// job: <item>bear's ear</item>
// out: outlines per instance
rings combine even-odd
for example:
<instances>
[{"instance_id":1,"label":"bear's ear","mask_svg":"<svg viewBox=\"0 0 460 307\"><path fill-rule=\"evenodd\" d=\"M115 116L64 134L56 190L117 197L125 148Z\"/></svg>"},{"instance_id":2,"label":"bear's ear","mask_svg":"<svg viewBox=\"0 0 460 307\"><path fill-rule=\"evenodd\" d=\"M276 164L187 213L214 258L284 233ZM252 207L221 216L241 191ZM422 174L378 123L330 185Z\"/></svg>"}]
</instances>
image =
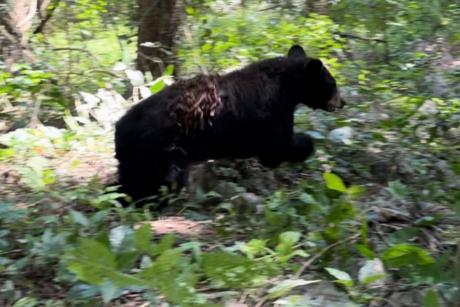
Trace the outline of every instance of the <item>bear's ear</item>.
<instances>
[{"instance_id":1,"label":"bear's ear","mask_svg":"<svg viewBox=\"0 0 460 307\"><path fill-rule=\"evenodd\" d=\"M304 50L301 46L297 45L295 45L291 47L288 53L288 57L292 58L299 57L306 58L307 56Z\"/></svg>"},{"instance_id":2,"label":"bear's ear","mask_svg":"<svg viewBox=\"0 0 460 307\"><path fill-rule=\"evenodd\" d=\"M321 60L317 59L311 59L308 62L307 66L306 64L306 72L309 76L316 77L320 74L324 67L324 66Z\"/></svg>"}]
</instances>

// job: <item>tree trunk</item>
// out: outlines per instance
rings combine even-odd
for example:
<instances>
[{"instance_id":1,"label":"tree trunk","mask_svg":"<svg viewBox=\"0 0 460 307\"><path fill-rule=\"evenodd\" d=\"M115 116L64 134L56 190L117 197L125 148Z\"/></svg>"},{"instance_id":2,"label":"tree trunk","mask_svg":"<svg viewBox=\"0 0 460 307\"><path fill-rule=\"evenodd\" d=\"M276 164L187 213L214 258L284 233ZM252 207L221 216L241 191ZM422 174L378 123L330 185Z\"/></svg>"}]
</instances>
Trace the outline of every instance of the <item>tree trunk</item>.
<instances>
[{"instance_id":1,"label":"tree trunk","mask_svg":"<svg viewBox=\"0 0 460 307\"><path fill-rule=\"evenodd\" d=\"M305 16L307 16L311 13L315 13L324 15L328 15L328 9L330 5L331 5L329 1L325 0L306 0L305 3L303 11Z\"/></svg>"},{"instance_id":2,"label":"tree trunk","mask_svg":"<svg viewBox=\"0 0 460 307\"><path fill-rule=\"evenodd\" d=\"M311 13L315 12L315 5L314 0L306 0L305 7L305 15L307 15L307 16Z\"/></svg>"},{"instance_id":3,"label":"tree trunk","mask_svg":"<svg viewBox=\"0 0 460 307\"><path fill-rule=\"evenodd\" d=\"M174 62L175 47L174 45L175 37L181 22L182 10L182 0L138 0L140 16L140 20L138 28L138 52L136 64L136 68L144 73L150 71L154 78L162 76L165 67ZM154 47L140 46L145 43L153 43Z\"/></svg>"},{"instance_id":4,"label":"tree trunk","mask_svg":"<svg viewBox=\"0 0 460 307\"><path fill-rule=\"evenodd\" d=\"M6 66L6 70L9 70L12 64L17 61L20 60L31 62L34 58L28 47L28 37L26 33L32 25L32 20L36 13L38 1L34 0L30 1L26 0L0 0L0 52Z\"/></svg>"}]
</instances>

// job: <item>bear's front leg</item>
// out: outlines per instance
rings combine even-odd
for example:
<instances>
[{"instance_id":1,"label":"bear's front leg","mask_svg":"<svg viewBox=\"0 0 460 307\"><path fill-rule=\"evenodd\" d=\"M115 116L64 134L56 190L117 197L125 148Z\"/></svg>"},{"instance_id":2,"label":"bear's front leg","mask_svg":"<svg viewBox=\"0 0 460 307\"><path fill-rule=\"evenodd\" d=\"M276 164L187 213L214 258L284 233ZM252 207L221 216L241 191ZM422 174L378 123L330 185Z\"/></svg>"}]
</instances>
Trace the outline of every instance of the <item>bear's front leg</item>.
<instances>
[{"instance_id":1,"label":"bear's front leg","mask_svg":"<svg viewBox=\"0 0 460 307\"><path fill-rule=\"evenodd\" d=\"M171 192L179 193L184 186L185 188L188 184L188 156L186 152L182 148L178 147L173 147L175 148L171 149L168 155L168 171L166 175L166 182L168 186L173 191Z\"/></svg>"},{"instance_id":2,"label":"bear's front leg","mask_svg":"<svg viewBox=\"0 0 460 307\"><path fill-rule=\"evenodd\" d=\"M265 167L270 168L274 168L278 167L281 163L286 162L297 163L302 162L312 155L314 148L313 142L310 136L306 134L302 133L297 133L292 135L290 142L288 143L281 142L277 144L273 143L265 148L264 153L259 156L260 163Z\"/></svg>"},{"instance_id":3,"label":"bear's front leg","mask_svg":"<svg viewBox=\"0 0 460 307\"><path fill-rule=\"evenodd\" d=\"M290 146L287 152L286 161L294 163L304 162L308 157L312 155L314 151L314 144L311 137L304 133L297 133L293 135Z\"/></svg>"}]
</instances>

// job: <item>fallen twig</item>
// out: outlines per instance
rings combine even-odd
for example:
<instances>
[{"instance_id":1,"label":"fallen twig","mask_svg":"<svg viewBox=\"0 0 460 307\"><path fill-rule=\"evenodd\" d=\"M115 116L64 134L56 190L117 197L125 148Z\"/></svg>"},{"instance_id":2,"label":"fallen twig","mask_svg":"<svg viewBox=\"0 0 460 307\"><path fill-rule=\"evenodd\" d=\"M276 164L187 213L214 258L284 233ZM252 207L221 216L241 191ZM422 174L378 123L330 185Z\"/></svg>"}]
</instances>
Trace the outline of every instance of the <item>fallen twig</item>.
<instances>
[{"instance_id":1,"label":"fallen twig","mask_svg":"<svg viewBox=\"0 0 460 307\"><path fill-rule=\"evenodd\" d=\"M321 257L324 254L331 249L337 246L357 238L361 235L361 233L357 233L357 234L343 240L337 242L326 247L302 265L302 266L297 272L294 276L294 278L299 278L302 273L315 261Z\"/></svg>"},{"instance_id":2,"label":"fallen twig","mask_svg":"<svg viewBox=\"0 0 460 307\"><path fill-rule=\"evenodd\" d=\"M237 304L238 307L242 307L246 305L244 304L247 297L249 293L247 290L245 291L244 292L241 297Z\"/></svg>"},{"instance_id":3,"label":"fallen twig","mask_svg":"<svg viewBox=\"0 0 460 307\"><path fill-rule=\"evenodd\" d=\"M357 234L343 240L337 242L326 247L302 265L302 266L292 278L292 279L296 279L299 278L302 273L313 263L328 251L333 248L337 246L357 238L361 235L361 233L357 233ZM260 300L259 300L255 307L260 307L267 301L268 297L269 296L265 296Z\"/></svg>"}]
</instances>

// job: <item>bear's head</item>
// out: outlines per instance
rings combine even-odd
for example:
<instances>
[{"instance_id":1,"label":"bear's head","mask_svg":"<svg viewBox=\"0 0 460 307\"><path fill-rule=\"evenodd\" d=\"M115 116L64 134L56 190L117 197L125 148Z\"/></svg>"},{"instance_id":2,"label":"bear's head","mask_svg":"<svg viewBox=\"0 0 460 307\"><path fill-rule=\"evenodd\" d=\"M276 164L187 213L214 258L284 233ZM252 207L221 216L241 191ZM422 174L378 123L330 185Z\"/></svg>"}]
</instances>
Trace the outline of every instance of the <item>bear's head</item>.
<instances>
[{"instance_id":1,"label":"bear's head","mask_svg":"<svg viewBox=\"0 0 460 307\"><path fill-rule=\"evenodd\" d=\"M290 49L288 53L288 59L291 59L302 71L300 84L302 93L300 99L302 103L313 109L321 109L330 112L343 108L346 103L341 97L335 79L319 59L309 58L302 47L294 44Z\"/></svg>"}]
</instances>

